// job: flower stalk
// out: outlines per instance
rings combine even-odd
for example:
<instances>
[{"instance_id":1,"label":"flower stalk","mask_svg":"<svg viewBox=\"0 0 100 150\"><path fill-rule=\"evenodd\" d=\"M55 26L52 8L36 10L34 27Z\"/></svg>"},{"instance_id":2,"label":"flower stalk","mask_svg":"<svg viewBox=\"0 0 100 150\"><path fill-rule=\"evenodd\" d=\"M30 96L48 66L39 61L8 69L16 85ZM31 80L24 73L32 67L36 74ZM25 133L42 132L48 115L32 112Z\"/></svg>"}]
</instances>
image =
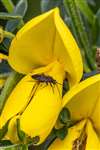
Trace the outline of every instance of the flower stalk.
<instances>
[{"instance_id":1,"label":"flower stalk","mask_svg":"<svg viewBox=\"0 0 100 150\"><path fill-rule=\"evenodd\" d=\"M4 37L12 39L16 36L12 33L7 31L6 31L4 31Z\"/></svg>"},{"instance_id":2,"label":"flower stalk","mask_svg":"<svg viewBox=\"0 0 100 150\"><path fill-rule=\"evenodd\" d=\"M10 75L6 81L3 89L0 95L0 112L1 114L4 105L6 101L6 100L10 94L17 83L22 77L23 75L20 74L14 71L10 74Z\"/></svg>"},{"instance_id":3,"label":"flower stalk","mask_svg":"<svg viewBox=\"0 0 100 150\"><path fill-rule=\"evenodd\" d=\"M3 30L2 26L1 28L0 26L0 42L1 44L5 37L6 38L13 39L15 36L13 33Z\"/></svg>"}]
</instances>

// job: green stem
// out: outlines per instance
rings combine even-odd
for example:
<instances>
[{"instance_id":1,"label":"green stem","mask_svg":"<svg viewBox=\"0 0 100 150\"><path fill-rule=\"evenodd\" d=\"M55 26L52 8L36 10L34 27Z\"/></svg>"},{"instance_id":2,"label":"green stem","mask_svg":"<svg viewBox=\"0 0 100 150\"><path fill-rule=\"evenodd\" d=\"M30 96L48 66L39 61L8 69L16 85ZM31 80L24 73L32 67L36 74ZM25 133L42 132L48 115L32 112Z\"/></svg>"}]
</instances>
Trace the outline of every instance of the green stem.
<instances>
[{"instance_id":1,"label":"green stem","mask_svg":"<svg viewBox=\"0 0 100 150\"><path fill-rule=\"evenodd\" d=\"M22 145L21 150L28 150L28 145Z\"/></svg>"},{"instance_id":2,"label":"green stem","mask_svg":"<svg viewBox=\"0 0 100 150\"><path fill-rule=\"evenodd\" d=\"M14 9L14 5L12 1L13 0L1 0L1 2L2 2L4 6L10 14L11 12L12 14L12 12Z\"/></svg>"},{"instance_id":3,"label":"green stem","mask_svg":"<svg viewBox=\"0 0 100 150\"><path fill-rule=\"evenodd\" d=\"M92 70L96 69L96 67L95 60L93 60L92 55L91 48L89 42L88 37L84 29L84 27L83 22L78 9L77 8L74 0L64 0L65 9L67 9L67 7L69 7L71 19L72 19L74 26L75 24L76 31L78 35L82 45L84 49L85 54L88 62L91 68L92 69L94 69Z\"/></svg>"},{"instance_id":4,"label":"green stem","mask_svg":"<svg viewBox=\"0 0 100 150\"><path fill-rule=\"evenodd\" d=\"M87 73L91 72L91 70L88 66L86 62L83 64L84 70L84 72Z\"/></svg>"},{"instance_id":5,"label":"green stem","mask_svg":"<svg viewBox=\"0 0 100 150\"><path fill-rule=\"evenodd\" d=\"M10 73L0 73L0 79L4 79L8 77Z\"/></svg>"},{"instance_id":6,"label":"green stem","mask_svg":"<svg viewBox=\"0 0 100 150\"><path fill-rule=\"evenodd\" d=\"M91 72L91 70L89 66L86 58L85 57L85 51L84 53L83 48L81 52L81 53L83 61L83 66L85 74L86 73Z\"/></svg>"},{"instance_id":7,"label":"green stem","mask_svg":"<svg viewBox=\"0 0 100 150\"><path fill-rule=\"evenodd\" d=\"M23 77L23 75L18 73L14 71L10 74L10 75L6 81L3 89L0 96L0 113L1 113L5 103L8 97L12 91L13 89L21 78Z\"/></svg>"},{"instance_id":8,"label":"green stem","mask_svg":"<svg viewBox=\"0 0 100 150\"><path fill-rule=\"evenodd\" d=\"M12 39L16 36L12 33L7 31L6 31L4 31L4 37Z\"/></svg>"},{"instance_id":9,"label":"green stem","mask_svg":"<svg viewBox=\"0 0 100 150\"><path fill-rule=\"evenodd\" d=\"M0 150L21 150L21 145L19 145L15 144L15 145L8 146L0 147Z\"/></svg>"}]
</instances>

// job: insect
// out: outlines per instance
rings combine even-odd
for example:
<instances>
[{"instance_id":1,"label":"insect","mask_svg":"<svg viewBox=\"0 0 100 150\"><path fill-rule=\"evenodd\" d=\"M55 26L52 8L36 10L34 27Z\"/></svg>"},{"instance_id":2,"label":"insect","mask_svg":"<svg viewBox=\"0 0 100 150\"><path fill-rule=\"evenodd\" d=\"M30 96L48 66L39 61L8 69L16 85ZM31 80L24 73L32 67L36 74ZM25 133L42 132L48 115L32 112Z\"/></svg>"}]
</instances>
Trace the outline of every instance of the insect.
<instances>
[{"instance_id":1,"label":"insect","mask_svg":"<svg viewBox=\"0 0 100 150\"><path fill-rule=\"evenodd\" d=\"M45 82L48 86L49 82L51 84L56 84L58 82L50 76L47 76L43 74L34 74L36 75L32 75L32 78L40 82Z\"/></svg>"},{"instance_id":2,"label":"insect","mask_svg":"<svg viewBox=\"0 0 100 150\"><path fill-rule=\"evenodd\" d=\"M21 112L20 114L22 114L27 107L30 103L38 88L41 82L42 83L46 83L47 86L49 83L52 88L54 94L54 90L53 85L56 85L57 88L59 93L60 94L58 86L57 87L57 83L61 85L60 83L59 83L54 79L50 76L47 76L43 74L36 74L31 76L33 80L34 79L38 82L34 84L36 85L34 85L29 96L29 100L25 107L24 108ZM30 82L35 82L33 81L32 81Z\"/></svg>"},{"instance_id":3,"label":"insect","mask_svg":"<svg viewBox=\"0 0 100 150\"><path fill-rule=\"evenodd\" d=\"M63 85L59 83L54 79L50 76L48 75L46 75L42 73L43 74L37 74L30 76L34 79L37 80L39 84L42 83L46 83L47 86L49 83L52 88L52 89L54 93L53 85L56 85L56 86L58 90L59 91L59 89L57 85L57 84ZM59 93L60 93L61 92L59 92Z\"/></svg>"}]
</instances>

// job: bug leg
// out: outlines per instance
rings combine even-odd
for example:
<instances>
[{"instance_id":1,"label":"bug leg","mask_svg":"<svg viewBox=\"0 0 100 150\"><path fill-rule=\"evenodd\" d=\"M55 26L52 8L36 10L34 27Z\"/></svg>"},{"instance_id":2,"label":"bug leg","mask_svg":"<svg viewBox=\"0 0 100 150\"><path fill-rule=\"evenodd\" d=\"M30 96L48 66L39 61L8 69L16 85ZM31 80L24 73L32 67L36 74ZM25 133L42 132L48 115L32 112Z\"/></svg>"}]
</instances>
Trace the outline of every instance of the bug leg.
<instances>
[{"instance_id":1,"label":"bug leg","mask_svg":"<svg viewBox=\"0 0 100 150\"><path fill-rule=\"evenodd\" d=\"M30 103L34 96L38 88L40 83L36 83L33 87L30 94L28 100L29 98L27 105L26 103L26 107L25 105L24 108L20 111L19 115L20 114L21 116L26 109Z\"/></svg>"},{"instance_id":2,"label":"bug leg","mask_svg":"<svg viewBox=\"0 0 100 150\"><path fill-rule=\"evenodd\" d=\"M54 94L54 88L51 82L50 85L52 89L52 90Z\"/></svg>"},{"instance_id":3,"label":"bug leg","mask_svg":"<svg viewBox=\"0 0 100 150\"><path fill-rule=\"evenodd\" d=\"M60 83L56 82L56 84L63 85Z\"/></svg>"},{"instance_id":4,"label":"bug leg","mask_svg":"<svg viewBox=\"0 0 100 150\"><path fill-rule=\"evenodd\" d=\"M44 87L42 83L41 85L41 89L46 87L47 85L46 81L45 83L44 81L45 84Z\"/></svg>"},{"instance_id":5,"label":"bug leg","mask_svg":"<svg viewBox=\"0 0 100 150\"><path fill-rule=\"evenodd\" d=\"M47 86L48 86L48 82L45 82Z\"/></svg>"}]
</instances>

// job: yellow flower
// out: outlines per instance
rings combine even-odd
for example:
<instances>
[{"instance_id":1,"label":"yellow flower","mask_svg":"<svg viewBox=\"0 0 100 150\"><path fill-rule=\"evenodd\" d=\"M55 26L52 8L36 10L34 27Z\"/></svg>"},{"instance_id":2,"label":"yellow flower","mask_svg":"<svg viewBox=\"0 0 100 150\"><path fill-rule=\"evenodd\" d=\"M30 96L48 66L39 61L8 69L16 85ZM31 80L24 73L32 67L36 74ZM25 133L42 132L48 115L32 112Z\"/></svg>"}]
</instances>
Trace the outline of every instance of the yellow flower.
<instances>
[{"instance_id":1,"label":"yellow flower","mask_svg":"<svg viewBox=\"0 0 100 150\"><path fill-rule=\"evenodd\" d=\"M68 150L66 149L71 150L78 150L82 149L87 150L99 150L100 148L100 141L97 134L96 133L90 120L83 120L81 121L75 125L73 127L69 128L68 134L65 139L61 141L60 139L56 139L51 146L47 149L50 150Z\"/></svg>"},{"instance_id":2,"label":"yellow flower","mask_svg":"<svg viewBox=\"0 0 100 150\"><path fill-rule=\"evenodd\" d=\"M0 117L0 127L2 128L10 118L11 120L8 127L8 133L6 134L6 138L9 139L14 142L18 142L18 136L16 139L16 130L15 132L16 126L16 118L17 116L20 120L20 127L22 131L23 131L29 136L33 138L39 136L40 140L37 144L39 144L45 140L45 139L49 134L54 126L60 111L61 111L62 95L62 90L63 80L65 75L64 70L60 64L56 61L47 66L39 69L34 70L31 74L29 74L22 79L15 88L7 100L7 101ZM52 83L51 82L51 86L50 83L46 84L45 82L40 82L40 83L33 78L32 79L32 75L39 74L40 74L43 73L47 76L49 76L53 78L57 82L56 84Z\"/></svg>"},{"instance_id":3,"label":"yellow flower","mask_svg":"<svg viewBox=\"0 0 100 150\"><path fill-rule=\"evenodd\" d=\"M62 106L62 90L63 80L67 77L71 86L79 82L81 78L83 70L82 60L81 58L80 51L76 43L69 30L64 23L59 15L58 7L52 10L33 19L29 22L18 32L16 36L13 40L10 47L8 61L11 66L17 71L21 73L27 74L18 84L12 92L6 102L0 117L0 128L3 128L10 118L10 121L8 127L8 131L4 138L9 139L15 143L19 142L17 127L18 119L20 122L20 130L24 132L27 137L35 138L39 137L39 141L35 144L40 144L44 141L51 131L55 124ZM48 83L44 82L40 82L35 79L33 75L38 75L42 75L41 74L53 79L53 83L52 81Z\"/></svg>"},{"instance_id":4,"label":"yellow flower","mask_svg":"<svg viewBox=\"0 0 100 150\"><path fill-rule=\"evenodd\" d=\"M63 99L63 107L65 106L70 110L72 118L72 120L77 121L79 122L70 128L68 134L63 141L62 141L58 139L54 141L54 142L49 149L50 150L64 150L68 148L68 150L74 150L75 146L77 147L80 146L80 147L84 146L84 150L89 150L91 149L96 150L100 149L100 75L95 75L95 76L88 79L75 86L66 94L65 95Z\"/></svg>"},{"instance_id":5,"label":"yellow flower","mask_svg":"<svg viewBox=\"0 0 100 150\"><path fill-rule=\"evenodd\" d=\"M48 65L50 63L51 63L56 60L60 62L64 67L65 72L67 72L67 76L72 85L78 82L80 79L82 75L83 69L82 61L79 48L78 47L72 35L67 27L64 23L59 14L59 10L60 9L56 8L54 9L49 11L35 18L34 18L30 21L18 32L16 36L13 40L10 47L9 52L9 62L12 67L19 72L22 73L26 74L30 72L35 68Z\"/></svg>"}]
</instances>

